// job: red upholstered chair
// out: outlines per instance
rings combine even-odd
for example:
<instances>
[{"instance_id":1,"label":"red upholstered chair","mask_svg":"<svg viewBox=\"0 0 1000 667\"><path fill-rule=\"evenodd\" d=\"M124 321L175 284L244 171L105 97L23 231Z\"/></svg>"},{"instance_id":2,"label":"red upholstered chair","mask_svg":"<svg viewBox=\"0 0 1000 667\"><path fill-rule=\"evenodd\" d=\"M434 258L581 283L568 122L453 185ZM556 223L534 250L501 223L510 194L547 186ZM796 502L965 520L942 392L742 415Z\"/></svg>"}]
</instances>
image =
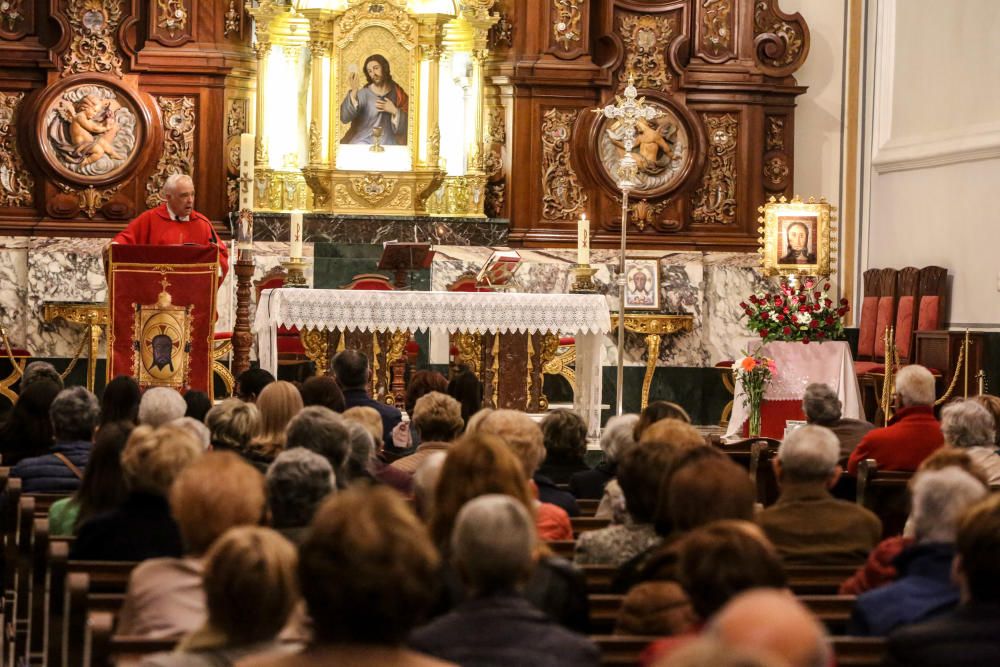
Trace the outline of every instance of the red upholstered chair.
<instances>
[{"instance_id":1,"label":"red upholstered chair","mask_svg":"<svg viewBox=\"0 0 1000 667\"><path fill-rule=\"evenodd\" d=\"M897 293L898 297L895 322L895 338L896 350L902 365L910 362L913 350L915 328L917 321L917 309L919 270L914 267L905 267L897 273Z\"/></svg>"},{"instance_id":2,"label":"red upholstered chair","mask_svg":"<svg viewBox=\"0 0 1000 667\"><path fill-rule=\"evenodd\" d=\"M332 331L327 343L339 352L344 349L354 349L364 353L370 360L372 375L371 395L377 399L402 407L405 396L407 357L406 347L412 339L402 344L402 356L394 359L389 358L396 332L374 332L356 331ZM356 274L350 282L340 288L347 290L391 291L396 289L387 276L379 273Z\"/></svg>"},{"instance_id":3,"label":"red upholstered chair","mask_svg":"<svg viewBox=\"0 0 1000 667\"><path fill-rule=\"evenodd\" d=\"M869 269L863 273L863 298L860 313L858 355L858 360L872 361L874 357L875 335L880 282L878 269Z\"/></svg>"},{"instance_id":4,"label":"red upholstered chair","mask_svg":"<svg viewBox=\"0 0 1000 667\"><path fill-rule=\"evenodd\" d=\"M937 330L945 328L947 301L946 297L947 283L947 269L937 266L929 266L920 269L919 276L916 331L923 331Z\"/></svg>"},{"instance_id":5,"label":"red upholstered chair","mask_svg":"<svg viewBox=\"0 0 1000 667\"><path fill-rule=\"evenodd\" d=\"M277 348L279 365L290 365L308 363L309 359L306 354L297 328L281 326L277 332ZM267 289L275 289L284 287L287 276L285 269L280 266L275 266L264 274L261 279L255 281L256 303L260 304L261 292Z\"/></svg>"},{"instance_id":6,"label":"red upholstered chair","mask_svg":"<svg viewBox=\"0 0 1000 667\"><path fill-rule=\"evenodd\" d=\"M367 273L355 275L350 283L345 285L340 289L351 290L370 290L385 291L394 290L395 288L390 282L388 277L384 275L375 273Z\"/></svg>"},{"instance_id":7,"label":"red upholstered chair","mask_svg":"<svg viewBox=\"0 0 1000 667\"><path fill-rule=\"evenodd\" d=\"M863 329L864 339L859 338L859 360L855 362L855 370L859 376L877 369L883 365L885 354L885 332L894 322L896 306L896 269L881 269L873 271L865 271L865 293L873 291L874 302L866 295L861 316L864 320L866 307L871 312L870 304L874 303L874 312L875 324L870 330Z\"/></svg>"}]
</instances>

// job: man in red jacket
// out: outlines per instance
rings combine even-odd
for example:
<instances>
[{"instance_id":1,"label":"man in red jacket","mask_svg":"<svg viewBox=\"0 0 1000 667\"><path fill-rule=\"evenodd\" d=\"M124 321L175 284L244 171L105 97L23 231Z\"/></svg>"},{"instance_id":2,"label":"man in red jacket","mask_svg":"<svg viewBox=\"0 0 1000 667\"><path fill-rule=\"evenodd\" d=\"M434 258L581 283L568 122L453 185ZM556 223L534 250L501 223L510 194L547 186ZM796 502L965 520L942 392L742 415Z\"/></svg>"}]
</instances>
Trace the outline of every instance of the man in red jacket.
<instances>
[{"instance_id":1,"label":"man in red jacket","mask_svg":"<svg viewBox=\"0 0 1000 667\"><path fill-rule=\"evenodd\" d=\"M114 237L111 243L126 244L167 245L190 244L218 246L221 277L223 280L228 270L228 247L218 237L208 218L194 210L195 189L191 177L181 174L173 174L167 178L163 188L164 203L143 213L129 223L125 229Z\"/></svg>"},{"instance_id":2,"label":"man in red jacket","mask_svg":"<svg viewBox=\"0 0 1000 667\"><path fill-rule=\"evenodd\" d=\"M849 474L856 475L861 461L871 458L877 460L879 470L896 470L911 471L916 470L920 463L943 444L944 440L939 423L932 412L935 399L935 381L933 375L925 368L916 364L903 367L896 376L896 390L893 396L895 414L886 427L875 429L867 433L849 457L847 468Z\"/></svg>"}]
</instances>

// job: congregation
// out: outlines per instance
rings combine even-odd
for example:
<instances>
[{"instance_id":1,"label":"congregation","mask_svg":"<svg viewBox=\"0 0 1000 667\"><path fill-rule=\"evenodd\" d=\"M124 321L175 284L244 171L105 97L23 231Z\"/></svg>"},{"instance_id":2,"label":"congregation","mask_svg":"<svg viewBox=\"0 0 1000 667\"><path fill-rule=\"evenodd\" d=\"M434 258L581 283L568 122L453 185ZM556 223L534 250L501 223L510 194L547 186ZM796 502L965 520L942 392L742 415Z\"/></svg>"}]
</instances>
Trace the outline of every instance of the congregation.
<instances>
[{"instance_id":1,"label":"congregation","mask_svg":"<svg viewBox=\"0 0 1000 667\"><path fill-rule=\"evenodd\" d=\"M796 591L793 568L841 567L840 598L851 602L844 635L885 638L883 665L952 665L958 650L964 665L1000 665L1000 640L994 632L1000 611L1000 495L1000 399L987 395L952 401L935 414L934 377L917 364L899 370L894 393L895 414L885 427L843 418L836 394L826 385L809 385L802 406L809 423L788 433L770 459L778 497L768 502L736 456L698 431L681 406L656 400L640 413L611 418L601 432L601 461L588 465L585 422L572 410L553 410L539 423L517 410L479 408L482 391L466 368L450 379L428 369L411 373L403 412L368 395L371 373L366 356L348 349L334 357L332 377L312 377L297 386L254 368L239 376L235 396L213 405L204 394L154 387L142 393L132 377L116 377L99 398L82 387L68 387L49 364L35 361L24 372L19 400L0 429L0 453L23 494L61 494L48 511L49 534L70 539L69 560L134 562L114 630L117 636L173 642L174 650L142 656L143 667L206 667L212 665L586 666L610 663L600 635L641 638L639 664L660 666L731 665L823 667L837 663L836 645L821 613ZM887 530L884 516L854 502L853 491L860 464L873 458L881 471L910 471L908 513L901 534ZM606 596L592 596L595 567L607 574ZM616 603L606 630L596 607L614 595Z\"/></svg>"}]
</instances>

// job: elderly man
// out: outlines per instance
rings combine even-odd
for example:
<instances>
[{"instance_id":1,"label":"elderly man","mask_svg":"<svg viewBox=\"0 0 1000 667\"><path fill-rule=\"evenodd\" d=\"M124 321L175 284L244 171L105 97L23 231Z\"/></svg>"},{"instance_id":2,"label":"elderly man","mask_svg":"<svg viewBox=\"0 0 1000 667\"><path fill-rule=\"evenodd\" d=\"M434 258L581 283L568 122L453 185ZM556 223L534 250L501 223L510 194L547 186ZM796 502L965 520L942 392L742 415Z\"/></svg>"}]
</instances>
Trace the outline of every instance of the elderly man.
<instances>
[{"instance_id":1,"label":"elderly man","mask_svg":"<svg viewBox=\"0 0 1000 667\"><path fill-rule=\"evenodd\" d=\"M328 460L319 454L300 447L280 453L269 467L266 475L267 495L272 527L294 544L302 544L308 526L316 510L326 497L336 490L336 475Z\"/></svg>"},{"instance_id":2,"label":"elderly man","mask_svg":"<svg viewBox=\"0 0 1000 667\"><path fill-rule=\"evenodd\" d=\"M98 422L100 410L96 396L82 387L77 386L62 390L53 401L49 409L55 443L49 453L41 456L23 459L11 470L11 477L22 478L22 492L27 493L69 493L79 488L90 453L93 432Z\"/></svg>"},{"instance_id":3,"label":"elderly man","mask_svg":"<svg viewBox=\"0 0 1000 667\"><path fill-rule=\"evenodd\" d=\"M864 435L874 428L871 423L856 419L842 418L842 404L837 395L828 385L820 383L812 383L806 387L802 404L802 408L808 423L825 427L831 430L840 442L840 461L845 463Z\"/></svg>"},{"instance_id":4,"label":"elderly man","mask_svg":"<svg viewBox=\"0 0 1000 667\"><path fill-rule=\"evenodd\" d=\"M861 461L870 458L877 460L879 470L915 470L925 458L942 445L944 441L940 426L933 413L935 398L935 381L933 375L925 368L916 364L902 367L895 378L896 389L893 397L895 414L886 427L873 430L866 434L849 458L847 468L849 474L856 475Z\"/></svg>"},{"instance_id":5,"label":"elderly man","mask_svg":"<svg viewBox=\"0 0 1000 667\"><path fill-rule=\"evenodd\" d=\"M941 614L955 606L959 600L959 591L951 578L952 562L955 554L954 543L959 521L967 509L986 495L987 490L980 481L955 466L941 470L922 472L914 479L912 521L916 543L902 551L892 563L901 576L897 581L867 592L857 598L849 634L884 636L897 627L922 621Z\"/></svg>"},{"instance_id":6,"label":"elderly man","mask_svg":"<svg viewBox=\"0 0 1000 667\"><path fill-rule=\"evenodd\" d=\"M707 635L718 640L730 648L762 652L780 658L787 667L826 667L832 663L825 631L816 618L788 592L758 589L743 593L731 600L719 613L709 627Z\"/></svg>"},{"instance_id":7,"label":"elderly man","mask_svg":"<svg viewBox=\"0 0 1000 667\"><path fill-rule=\"evenodd\" d=\"M833 498L829 492L843 471L838 464L839 444L835 435L825 427L807 425L793 431L781 444L773 464L780 491L778 502L758 514L758 522L787 563L821 565L860 562L879 541L881 534L881 522L872 512L854 503Z\"/></svg>"},{"instance_id":8,"label":"elderly man","mask_svg":"<svg viewBox=\"0 0 1000 667\"><path fill-rule=\"evenodd\" d=\"M962 449L986 474L990 485L1000 484L1000 456L995 441L995 421L988 409L975 398L951 403L944 407L941 413L941 428L945 442L953 447Z\"/></svg>"},{"instance_id":9,"label":"elderly man","mask_svg":"<svg viewBox=\"0 0 1000 667\"><path fill-rule=\"evenodd\" d=\"M338 479L346 479L346 465L350 450L348 425L342 417L328 408L317 406L311 406L304 409L291 419L286 429L286 438L285 449L290 450L300 447L310 450L324 457L330 464Z\"/></svg>"},{"instance_id":10,"label":"elderly man","mask_svg":"<svg viewBox=\"0 0 1000 667\"><path fill-rule=\"evenodd\" d=\"M959 607L935 619L899 629L888 637L888 657L883 664L895 667L934 667L960 664L964 667L993 667L1000 664L1000 596L1000 522L1000 495L992 494L969 510L960 521L956 541L957 557L953 566L960 591L961 603Z\"/></svg>"},{"instance_id":11,"label":"elderly man","mask_svg":"<svg viewBox=\"0 0 1000 667\"><path fill-rule=\"evenodd\" d=\"M187 408L186 402L180 393L170 387L152 387L145 392L140 400L138 416L140 424L147 425L155 428L173 421L184 416Z\"/></svg>"},{"instance_id":12,"label":"elderly man","mask_svg":"<svg viewBox=\"0 0 1000 667\"><path fill-rule=\"evenodd\" d=\"M469 599L456 607L453 611L418 630L411 637L410 646L430 655L463 665L494 665L505 664L529 667L557 664L580 666L600 664L597 648L587 639L560 626L532 604L519 592L533 572L536 541L534 522L523 505L509 495L487 494L469 501L458 514L451 538L452 557L469 593Z\"/></svg>"},{"instance_id":13,"label":"elderly man","mask_svg":"<svg viewBox=\"0 0 1000 667\"><path fill-rule=\"evenodd\" d=\"M116 244L173 245L191 244L200 245L212 245L218 248L221 273L224 278L228 270L228 247L220 240L208 218L194 210L195 192L193 181L188 175L172 174L166 179L162 191L164 203L143 213L129 223L125 230L116 235L111 242Z\"/></svg>"},{"instance_id":14,"label":"elderly man","mask_svg":"<svg viewBox=\"0 0 1000 667\"><path fill-rule=\"evenodd\" d=\"M335 356L332 364L335 377L343 392L346 407L366 406L375 409L380 415L383 425L383 438L386 453L393 459L408 453L406 449L399 449L393 444L392 435L393 429L403 420L399 409L373 399L368 392L371 381L371 372L367 356L357 350L344 350Z\"/></svg>"}]
</instances>

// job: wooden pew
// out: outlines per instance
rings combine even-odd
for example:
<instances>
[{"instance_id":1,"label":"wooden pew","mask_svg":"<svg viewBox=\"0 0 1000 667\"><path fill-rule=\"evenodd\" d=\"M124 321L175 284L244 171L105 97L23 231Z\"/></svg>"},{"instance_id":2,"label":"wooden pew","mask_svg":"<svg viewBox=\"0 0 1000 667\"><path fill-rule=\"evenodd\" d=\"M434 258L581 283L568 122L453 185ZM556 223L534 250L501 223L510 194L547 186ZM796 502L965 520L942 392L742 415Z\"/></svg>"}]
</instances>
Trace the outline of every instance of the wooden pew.
<instances>
[{"instance_id":1,"label":"wooden pew","mask_svg":"<svg viewBox=\"0 0 1000 667\"><path fill-rule=\"evenodd\" d=\"M107 571L93 579L88 572L77 571L68 573L66 587L65 620L64 624L62 652L65 666L84 665L84 657L87 634L87 625L88 615L92 612L105 612L115 616L123 605L128 577L126 576L121 591L108 592L104 591L108 584Z\"/></svg>"},{"instance_id":2,"label":"wooden pew","mask_svg":"<svg viewBox=\"0 0 1000 667\"><path fill-rule=\"evenodd\" d=\"M554 555L560 556L567 559L572 560L575 547L575 540L556 540L545 542L552 551Z\"/></svg>"},{"instance_id":3,"label":"wooden pew","mask_svg":"<svg viewBox=\"0 0 1000 667\"><path fill-rule=\"evenodd\" d=\"M30 614L30 583L31 553L33 532L32 527L35 509L35 499L28 495L21 495L18 500L15 522L15 531L7 538L12 547L7 550L8 556L5 566L8 570L11 583L11 604L7 611L5 631L8 640L7 653L8 664L15 664L18 659L26 655L27 648L28 625Z\"/></svg>"},{"instance_id":4,"label":"wooden pew","mask_svg":"<svg viewBox=\"0 0 1000 667\"><path fill-rule=\"evenodd\" d=\"M599 499L577 499L577 503L582 517L592 517L596 514L600 501Z\"/></svg>"},{"instance_id":5,"label":"wooden pew","mask_svg":"<svg viewBox=\"0 0 1000 667\"><path fill-rule=\"evenodd\" d=\"M788 578L789 587L797 595L832 595L837 594L841 583L851 576L862 563L848 565L815 566L795 565L786 565L784 569Z\"/></svg>"},{"instance_id":6,"label":"wooden pew","mask_svg":"<svg viewBox=\"0 0 1000 667\"><path fill-rule=\"evenodd\" d=\"M108 611L90 611L88 615L86 625L86 637L84 663L93 667L110 667L118 661L137 661L148 654L173 651L178 643L178 639L154 639L114 635L115 614Z\"/></svg>"},{"instance_id":7,"label":"wooden pew","mask_svg":"<svg viewBox=\"0 0 1000 667\"><path fill-rule=\"evenodd\" d=\"M776 441L757 439L751 445L751 453L749 465L749 474L755 489L756 501L764 507L768 507L776 502L779 492L778 486L772 463L777 453L778 445Z\"/></svg>"},{"instance_id":8,"label":"wooden pew","mask_svg":"<svg viewBox=\"0 0 1000 667\"><path fill-rule=\"evenodd\" d=\"M602 565L584 565L579 566L585 577L588 593L592 594L605 593L610 593L611 589L611 585L617 573L618 568L614 566Z\"/></svg>"},{"instance_id":9,"label":"wooden pew","mask_svg":"<svg viewBox=\"0 0 1000 667\"><path fill-rule=\"evenodd\" d=\"M648 636L618 635L596 635L589 638L599 647L601 665L611 667L621 667L638 665L639 657L644 649L652 642L660 637Z\"/></svg>"},{"instance_id":10,"label":"wooden pew","mask_svg":"<svg viewBox=\"0 0 1000 667\"><path fill-rule=\"evenodd\" d=\"M858 473L856 502L874 512L883 522L883 538L901 534L909 511L908 494L908 485L914 474L912 471L879 471L876 459L865 459L859 464Z\"/></svg>"},{"instance_id":11,"label":"wooden pew","mask_svg":"<svg viewBox=\"0 0 1000 667\"><path fill-rule=\"evenodd\" d=\"M798 595L797 599L805 605L824 624L831 635L845 635L856 600L854 595Z\"/></svg>"},{"instance_id":12,"label":"wooden pew","mask_svg":"<svg viewBox=\"0 0 1000 667\"><path fill-rule=\"evenodd\" d=\"M617 618L625 597L624 595L606 594L588 594L590 628L590 632L599 635L609 634L613 633Z\"/></svg>"},{"instance_id":13,"label":"wooden pew","mask_svg":"<svg viewBox=\"0 0 1000 667\"><path fill-rule=\"evenodd\" d=\"M836 657L837 667L875 667L881 664L886 652L886 643L884 638L854 637L830 637L831 646Z\"/></svg>"}]
</instances>

